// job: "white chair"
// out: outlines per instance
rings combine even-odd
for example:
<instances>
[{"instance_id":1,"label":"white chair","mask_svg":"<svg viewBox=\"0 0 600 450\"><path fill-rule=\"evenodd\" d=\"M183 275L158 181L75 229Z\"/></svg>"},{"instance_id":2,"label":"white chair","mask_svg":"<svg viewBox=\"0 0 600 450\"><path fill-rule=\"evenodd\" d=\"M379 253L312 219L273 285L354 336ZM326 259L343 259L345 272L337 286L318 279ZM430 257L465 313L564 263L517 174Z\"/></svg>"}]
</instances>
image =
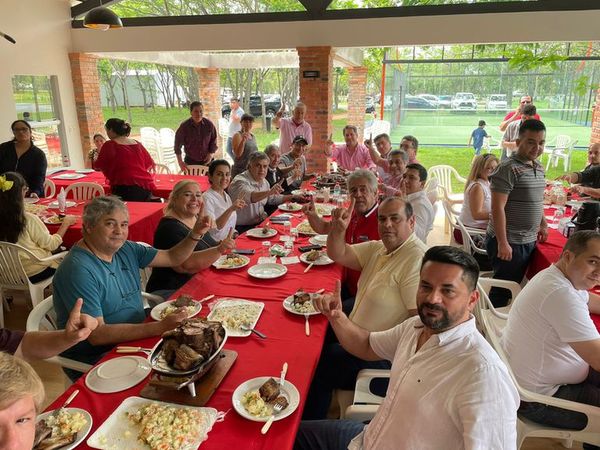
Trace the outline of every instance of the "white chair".
<instances>
[{"instance_id":1,"label":"white chair","mask_svg":"<svg viewBox=\"0 0 600 450\"><path fill-rule=\"evenodd\" d=\"M152 127L140 127L140 139L142 144L150 154L154 162L162 163L160 156L161 140L159 131Z\"/></svg>"},{"instance_id":2,"label":"white chair","mask_svg":"<svg viewBox=\"0 0 600 450\"><path fill-rule=\"evenodd\" d=\"M208 166L202 165L188 165L186 171L182 171L181 173L185 175L192 176L203 176L207 174L208 170Z\"/></svg>"},{"instance_id":3,"label":"white chair","mask_svg":"<svg viewBox=\"0 0 600 450\"><path fill-rule=\"evenodd\" d=\"M219 118L218 123L218 132L221 139L221 147L223 158L227 160L231 163L233 163L233 161L229 155L226 150L227 146L227 142L229 135L229 123L228 119L223 118Z\"/></svg>"},{"instance_id":4,"label":"white chair","mask_svg":"<svg viewBox=\"0 0 600 450\"><path fill-rule=\"evenodd\" d=\"M26 329L28 332L33 331L41 331L45 330L49 331L57 329L57 325L56 314L53 305L53 296L49 296L49 297L40 302L31 312L27 318ZM46 359L47 362L58 364L63 367L85 373L91 369L91 365L60 356L56 356Z\"/></svg>"},{"instance_id":5,"label":"white chair","mask_svg":"<svg viewBox=\"0 0 600 450\"><path fill-rule=\"evenodd\" d=\"M167 166L172 171L176 171L178 166L177 159L174 151L175 133L172 129L168 128L162 128L159 130L160 142L160 157L158 162L162 164Z\"/></svg>"},{"instance_id":6,"label":"white chair","mask_svg":"<svg viewBox=\"0 0 600 450\"><path fill-rule=\"evenodd\" d=\"M79 201L90 200L98 196L106 195L104 189L100 184L92 182L75 182L67 187L65 191L66 198L72 197L75 201Z\"/></svg>"},{"instance_id":7,"label":"white chair","mask_svg":"<svg viewBox=\"0 0 600 450\"><path fill-rule=\"evenodd\" d=\"M548 158L546 166L546 172L550 166L557 167L560 159L563 159L563 163L564 171L567 172L570 170L572 152L577 141L571 139L571 137L567 135L557 135L552 149L544 149L544 153L548 155Z\"/></svg>"},{"instance_id":8,"label":"white chair","mask_svg":"<svg viewBox=\"0 0 600 450\"><path fill-rule=\"evenodd\" d=\"M483 310L489 311L490 316L489 320L493 321L496 329L500 331L504 328L512 302L515 300L521 289L520 285L512 281L506 280L495 279L487 277L480 277L478 283L478 287L480 294L480 300L476 305L473 313L480 325L483 326L481 314ZM492 287L498 287L507 289L511 291L511 298L508 305L503 307L498 308L494 307L489 297L489 292Z\"/></svg>"},{"instance_id":9,"label":"white chair","mask_svg":"<svg viewBox=\"0 0 600 450\"><path fill-rule=\"evenodd\" d=\"M354 395L353 403L349 406L343 414L342 418L364 422L372 419L376 413L384 397L379 396L370 391L371 380L379 378L389 378L391 370L369 369L363 369L358 373Z\"/></svg>"},{"instance_id":10,"label":"white chair","mask_svg":"<svg viewBox=\"0 0 600 450\"><path fill-rule=\"evenodd\" d=\"M390 133L391 125L389 121L376 119L376 120L371 121L368 127L365 126L363 134L366 140L372 134L373 139L378 135L384 133L389 135Z\"/></svg>"},{"instance_id":11,"label":"white chair","mask_svg":"<svg viewBox=\"0 0 600 450\"><path fill-rule=\"evenodd\" d=\"M559 429L536 423L522 417L517 416L517 450L521 447L526 437L541 437L563 439L563 446L570 448L573 441L585 442L596 445L600 445L600 408L593 406L534 393L520 386L509 364L507 356L500 343L500 331L491 317L493 313L489 310L483 310L482 319L484 331L488 340L506 366L509 374L518 391L521 400L527 402L534 402L585 414L588 420L586 427L582 430Z\"/></svg>"},{"instance_id":12,"label":"white chair","mask_svg":"<svg viewBox=\"0 0 600 450\"><path fill-rule=\"evenodd\" d=\"M461 246L456 240L454 234L454 230L459 228L457 222L460 211L453 210L453 204L446 198L442 198L442 206L444 211L446 223L449 225L450 231L450 245L457 246ZM464 249L464 243L463 246Z\"/></svg>"},{"instance_id":13,"label":"white chair","mask_svg":"<svg viewBox=\"0 0 600 450\"><path fill-rule=\"evenodd\" d=\"M49 257L41 259L27 249L17 244L0 241L0 302L4 303L4 290L17 290L30 292L29 293L33 307L37 306L44 298L44 290L52 283L53 275L44 280L34 283L30 281L21 263L20 254L25 254L33 261L37 263L47 263L62 260L68 252L65 251Z\"/></svg>"},{"instance_id":14,"label":"white chair","mask_svg":"<svg viewBox=\"0 0 600 450\"><path fill-rule=\"evenodd\" d=\"M438 189L443 189L442 192L446 198L453 203L459 203L463 202L464 195L462 192L454 194L452 188L452 179L454 178L464 185L466 181L466 179L460 176L456 170L452 166L444 165L437 165L432 167L428 171L428 180L433 181L433 179L437 179L438 185ZM449 222L445 221L444 231L447 233L449 230Z\"/></svg>"},{"instance_id":15,"label":"white chair","mask_svg":"<svg viewBox=\"0 0 600 450\"><path fill-rule=\"evenodd\" d=\"M163 164L155 163L154 168L152 171L155 174L172 174L171 170L168 166Z\"/></svg>"},{"instance_id":16,"label":"white chair","mask_svg":"<svg viewBox=\"0 0 600 450\"><path fill-rule=\"evenodd\" d=\"M50 179L46 178L44 182L43 189L44 187L44 196L47 198L51 198L55 196L56 192L56 186L54 182Z\"/></svg>"}]
</instances>

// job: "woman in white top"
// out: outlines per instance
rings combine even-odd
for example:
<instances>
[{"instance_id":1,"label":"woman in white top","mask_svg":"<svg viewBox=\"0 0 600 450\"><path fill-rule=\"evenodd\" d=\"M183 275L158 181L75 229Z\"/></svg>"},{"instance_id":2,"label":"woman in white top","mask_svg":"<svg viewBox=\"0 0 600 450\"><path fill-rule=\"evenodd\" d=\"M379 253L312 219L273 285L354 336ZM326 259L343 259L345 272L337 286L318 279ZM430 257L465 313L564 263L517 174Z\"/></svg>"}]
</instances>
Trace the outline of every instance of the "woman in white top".
<instances>
[{"instance_id":1,"label":"woman in white top","mask_svg":"<svg viewBox=\"0 0 600 450\"><path fill-rule=\"evenodd\" d=\"M497 167L498 161L497 157L492 154L483 154L474 158L470 173L465 184L464 201L462 210L459 218L465 226L475 228L486 229L489 221L491 210L491 195L489 177ZM455 237L457 241L462 243L462 237L459 230L455 230Z\"/></svg>"},{"instance_id":2,"label":"woman in white top","mask_svg":"<svg viewBox=\"0 0 600 450\"><path fill-rule=\"evenodd\" d=\"M211 161L208 171L209 181L211 186L203 195L206 214L212 216L215 220L217 228L209 230L210 235L217 241L225 238L231 228L235 228L237 217L236 211L246 206L244 199L236 199L233 203L229 195L225 190L229 187L231 179L231 167L229 163L223 159Z\"/></svg>"}]
</instances>

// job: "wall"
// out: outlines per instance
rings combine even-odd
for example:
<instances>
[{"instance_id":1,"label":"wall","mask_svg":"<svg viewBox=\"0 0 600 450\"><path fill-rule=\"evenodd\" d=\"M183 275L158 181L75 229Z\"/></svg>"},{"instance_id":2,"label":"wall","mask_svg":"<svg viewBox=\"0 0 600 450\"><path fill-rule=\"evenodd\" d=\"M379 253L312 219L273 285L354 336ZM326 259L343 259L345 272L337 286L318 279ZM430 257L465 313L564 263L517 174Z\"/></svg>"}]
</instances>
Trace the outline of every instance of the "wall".
<instances>
[{"instance_id":1,"label":"wall","mask_svg":"<svg viewBox=\"0 0 600 450\"><path fill-rule=\"evenodd\" d=\"M65 140L71 159L71 165L78 168L84 167L76 113L68 53L71 49L70 5L68 0L2 0L2 13L0 17L0 31L12 36L17 41L16 45L0 38L0 115L0 142L13 138L8 125L16 118L16 106L14 101L11 82L13 75L56 75L58 79L58 86L66 132Z\"/></svg>"}]
</instances>

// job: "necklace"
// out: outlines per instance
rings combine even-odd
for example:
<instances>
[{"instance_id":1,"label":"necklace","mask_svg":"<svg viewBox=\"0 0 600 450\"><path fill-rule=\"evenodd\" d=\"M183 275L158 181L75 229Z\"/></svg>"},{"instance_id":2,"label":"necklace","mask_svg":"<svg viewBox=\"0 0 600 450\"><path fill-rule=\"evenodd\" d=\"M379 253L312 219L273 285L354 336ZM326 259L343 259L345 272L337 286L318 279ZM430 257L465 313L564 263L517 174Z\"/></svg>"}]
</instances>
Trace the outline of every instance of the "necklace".
<instances>
[{"instance_id":1,"label":"necklace","mask_svg":"<svg viewBox=\"0 0 600 450\"><path fill-rule=\"evenodd\" d=\"M108 265L112 264L112 261L108 262L99 256L98 255L88 243L85 239L84 237L82 240L82 241L90 252L98 259L104 263L107 267L111 267Z\"/></svg>"}]
</instances>

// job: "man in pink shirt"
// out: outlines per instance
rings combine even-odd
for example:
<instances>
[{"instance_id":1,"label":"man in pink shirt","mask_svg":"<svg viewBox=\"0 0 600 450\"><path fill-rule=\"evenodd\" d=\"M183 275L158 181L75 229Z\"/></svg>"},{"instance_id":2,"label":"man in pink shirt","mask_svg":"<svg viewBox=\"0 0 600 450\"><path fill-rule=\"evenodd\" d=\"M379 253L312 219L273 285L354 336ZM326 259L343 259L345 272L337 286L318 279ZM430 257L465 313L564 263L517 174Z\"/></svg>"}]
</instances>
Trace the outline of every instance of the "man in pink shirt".
<instances>
[{"instance_id":1,"label":"man in pink shirt","mask_svg":"<svg viewBox=\"0 0 600 450\"><path fill-rule=\"evenodd\" d=\"M274 126L280 130L280 138L279 147L282 155L288 153L291 149L292 142L295 136L303 136L307 142L307 150L312 143L312 129L309 123L304 120L306 112L306 105L301 102L297 102L293 111L291 118L283 118L282 116L285 110L285 105L283 102L280 110L276 114L273 120Z\"/></svg>"},{"instance_id":2,"label":"man in pink shirt","mask_svg":"<svg viewBox=\"0 0 600 450\"><path fill-rule=\"evenodd\" d=\"M344 137L346 144L337 146L330 138L327 142L327 146L324 152L326 156L333 157L341 168L348 171L353 171L357 168L375 170L376 166L371 158L369 150L367 146L358 142L358 132L356 126L352 125L346 125L343 130Z\"/></svg>"},{"instance_id":3,"label":"man in pink shirt","mask_svg":"<svg viewBox=\"0 0 600 450\"><path fill-rule=\"evenodd\" d=\"M500 131L505 131L509 124L515 121L521 120L522 117L521 112L522 108L532 103L532 98L530 95L526 95L521 97L519 105L516 109L517 110L507 113L499 127ZM537 112L533 118L537 120L542 120Z\"/></svg>"}]
</instances>

